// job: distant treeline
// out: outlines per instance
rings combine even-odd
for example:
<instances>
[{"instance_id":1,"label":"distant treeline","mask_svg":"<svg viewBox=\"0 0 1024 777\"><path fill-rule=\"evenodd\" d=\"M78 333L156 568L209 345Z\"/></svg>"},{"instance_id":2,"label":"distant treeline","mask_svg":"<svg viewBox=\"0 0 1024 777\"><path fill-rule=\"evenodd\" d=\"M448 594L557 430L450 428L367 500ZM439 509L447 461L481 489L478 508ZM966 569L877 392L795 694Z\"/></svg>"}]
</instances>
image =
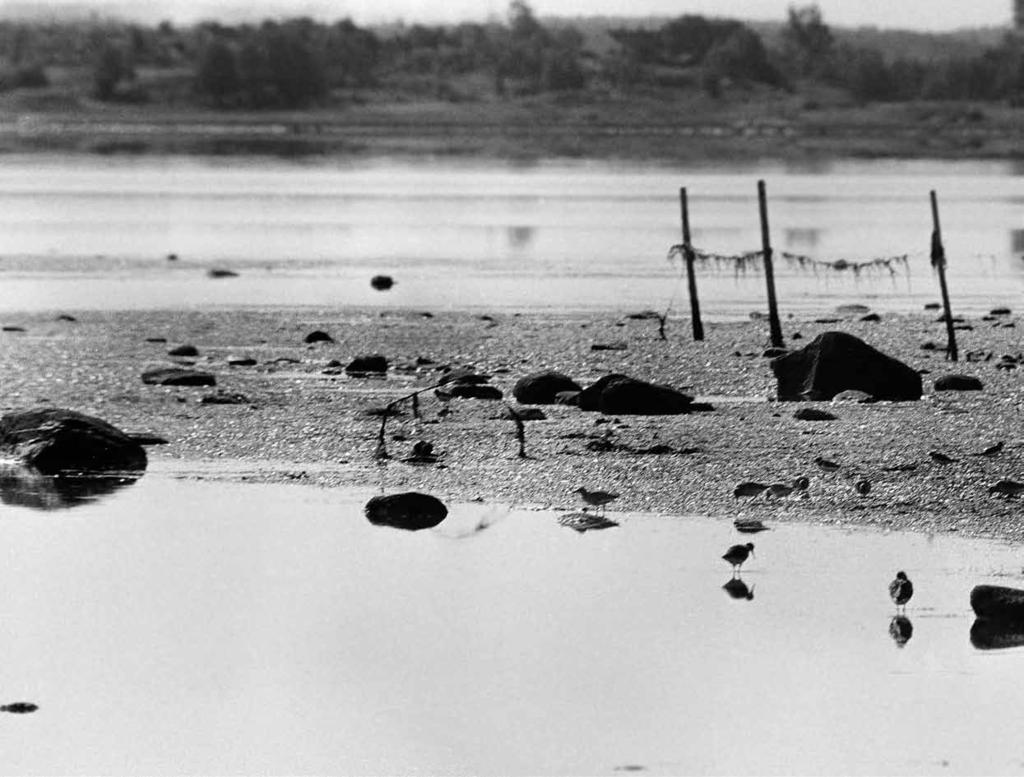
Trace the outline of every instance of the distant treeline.
<instances>
[{"instance_id":1,"label":"distant treeline","mask_svg":"<svg viewBox=\"0 0 1024 777\"><path fill-rule=\"evenodd\" d=\"M210 21L182 28L165 21L154 27L102 19L68 22L0 22L0 90L55 89L68 96L111 101L209 105L224 108L298 108L356 96L363 90L384 89L396 94L456 101L586 90L632 90L646 88L701 90L714 96L754 86L797 92L816 85L846 91L860 101L952 99L1024 101L1024 46L1009 32L1001 41L973 52L923 58L839 39L815 5L792 7L777 33L767 37L741 21L685 15L658 26L614 27L597 34L570 21L544 24L524 0L512 0L504 22L467 23L451 26L397 25L384 29L361 28L347 19L329 25L306 18L229 26Z\"/></svg>"}]
</instances>

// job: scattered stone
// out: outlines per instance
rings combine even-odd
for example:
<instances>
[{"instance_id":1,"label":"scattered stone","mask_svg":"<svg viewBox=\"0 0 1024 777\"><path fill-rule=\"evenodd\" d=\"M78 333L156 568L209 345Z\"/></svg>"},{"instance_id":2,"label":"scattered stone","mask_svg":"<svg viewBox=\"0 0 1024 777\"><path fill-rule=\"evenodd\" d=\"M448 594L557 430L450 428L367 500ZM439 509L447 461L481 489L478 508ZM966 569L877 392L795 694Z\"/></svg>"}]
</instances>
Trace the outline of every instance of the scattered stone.
<instances>
[{"instance_id":1,"label":"scattered stone","mask_svg":"<svg viewBox=\"0 0 1024 777\"><path fill-rule=\"evenodd\" d=\"M374 496L364 507L366 518L373 524L414 531L436 527L447 517L447 508L440 500L433 496L415 492L407 492L398 494Z\"/></svg>"},{"instance_id":2,"label":"scattered stone","mask_svg":"<svg viewBox=\"0 0 1024 777\"><path fill-rule=\"evenodd\" d=\"M803 339L803 335L799 332L794 332L790 337L791 340L799 340Z\"/></svg>"},{"instance_id":3,"label":"scattered stone","mask_svg":"<svg viewBox=\"0 0 1024 777\"><path fill-rule=\"evenodd\" d=\"M1015 621L1024 624L1024 590L992 585L977 585L970 593L970 604L975 614L980 618Z\"/></svg>"},{"instance_id":4,"label":"scattered stone","mask_svg":"<svg viewBox=\"0 0 1024 777\"><path fill-rule=\"evenodd\" d=\"M1007 307L998 307L990 310L990 316L1007 316L1012 314L1011 310Z\"/></svg>"},{"instance_id":5,"label":"scattered stone","mask_svg":"<svg viewBox=\"0 0 1024 777\"><path fill-rule=\"evenodd\" d=\"M145 451L139 443L106 421L71 410L54 408L43 408L9 413L0 418L0 456L22 462L44 475L52 475L64 472L79 472L140 471L146 469L147 459Z\"/></svg>"},{"instance_id":6,"label":"scattered stone","mask_svg":"<svg viewBox=\"0 0 1024 777\"><path fill-rule=\"evenodd\" d=\"M864 404L871 403L875 401L874 397L866 392L855 390L847 390L839 393L832 398L832 403L839 403L848 402Z\"/></svg>"},{"instance_id":7,"label":"scattered stone","mask_svg":"<svg viewBox=\"0 0 1024 777\"><path fill-rule=\"evenodd\" d=\"M856 303L852 304L842 304L836 307L836 312L842 315L855 315L868 313L870 311L870 307L863 304Z\"/></svg>"},{"instance_id":8,"label":"scattered stone","mask_svg":"<svg viewBox=\"0 0 1024 777\"><path fill-rule=\"evenodd\" d=\"M564 392L580 392L583 388L568 376L557 371L545 370L528 375L518 380L513 388L513 395L519 403L529 405L544 405L557 403L557 394Z\"/></svg>"},{"instance_id":9,"label":"scattered stone","mask_svg":"<svg viewBox=\"0 0 1024 777\"><path fill-rule=\"evenodd\" d=\"M5 325L1 327L3 332L10 332L14 333L19 332L24 332L26 331L24 327L15 325Z\"/></svg>"},{"instance_id":10,"label":"scattered stone","mask_svg":"<svg viewBox=\"0 0 1024 777\"><path fill-rule=\"evenodd\" d=\"M216 268L212 268L207 271L207 276L211 278L218 279L238 277L238 273L232 270Z\"/></svg>"},{"instance_id":11,"label":"scattered stone","mask_svg":"<svg viewBox=\"0 0 1024 777\"><path fill-rule=\"evenodd\" d=\"M864 322L881 322L881 316L876 313L869 313L859 318L859 321Z\"/></svg>"},{"instance_id":12,"label":"scattered stone","mask_svg":"<svg viewBox=\"0 0 1024 777\"><path fill-rule=\"evenodd\" d=\"M651 310L629 314L625 317L629 320L660 320L661 316L658 312Z\"/></svg>"},{"instance_id":13,"label":"scattered stone","mask_svg":"<svg viewBox=\"0 0 1024 777\"><path fill-rule=\"evenodd\" d=\"M217 384L214 375L206 372L191 370L177 367L155 368L144 372L141 376L143 383L153 385L176 386L213 386Z\"/></svg>"},{"instance_id":14,"label":"scattered stone","mask_svg":"<svg viewBox=\"0 0 1024 777\"><path fill-rule=\"evenodd\" d=\"M402 459L405 463L422 464L436 464L440 456L434 452L434 447L433 443L424 440L420 440L413 445L412 451L411 455Z\"/></svg>"},{"instance_id":15,"label":"scattered stone","mask_svg":"<svg viewBox=\"0 0 1024 777\"><path fill-rule=\"evenodd\" d=\"M435 394L440 398L445 400L455 398L490 400L501 400L503 396L502 391L493 385L464 383L447 384L444 388L435 389Z\"/></svg>"},{"instance_id":16,"label":"scattered stone","mask_svg":"<svg viewBox=\"0 0 1024 777\"><path fill-rule=\"evenodd\" d=\"M188 344L184 344L173 348L168 351L168 355L176 357L195 357L199 356L199 351L194 345Z\"/></svg>"},{"instance_id":17,"label":"scattered stone","mask_svg":"<svg viewBox=\"0 0 1024 777\"><path fill-rule=\"evenodd\" d=\"M813 322L824 324L838 323L840 320L839 318L829 317L815 318Z\"/></svg>"},{"instance_id":18,"label":"scattered stone","mask_svg":"<svg viewBox=\"0 0 1024 777\"><path fill-rule=\"evenodd\" d=\"M388 369L388 362L387 358L380 354L371 354L356 356L345 368L346 374L355 377L360 377L370 375L382 375L386 373Z\"/></svg>"},{"instance_id":19,"label":"scattered stone","mask_svg":"<svg viewBox=\"0 0 1024 777\"><path fill-rule=\"evenodd\" d=\"M928 340L920 345L921 350L932 351L939 350L939 346L933 341Z\"/></svg>"},{"instance_id":20,"label":"scattered stone","mask_svg":"<svg viewBox=\"0 0 1024 777\"><path fill-rule=\"evenodd\" d=\"M145 342L152 343L166 343L168 339L164 337L160 337L149 337L145 338Z\"/></svg>"},{"instance_id":21,"label":"scattered stone","mask_svg":"<svg viewBox=\"0 0 1024 777\"><path fill-rule=\"evenodd\" d=\"M934 382L934 391L979 391L983 390L983 383L976 377L960 374L949 374L938 378Z\"/></svg>"},{"instance_id":22,"label":"scattered stone","mask_svg":"<svg viewBox=\"0 0 1024 777\"><path fill-rule=\"evenodd\" d=\"M174 262L172 261L177 261L179 257L176 253L170 253L166 255L166 260L169 261Z\"/></svg>"},{"instance_id":23,"label":"scattered stone","mask_svg":"<svg viewBox=\"0 0 1024 777\"><path fill-rule=\"evenodd\" d=\"M250 356L229 356L225 362L230 366L254 366L257 364L257 360Z\"/></svg>"},{"instance_id":24,"label":"scattered stone","mask_svg":"<svg viewBox=\"0 0 1024 777\"><path fill-rule=\"evenodd\" d=\"M61 314L56 317L56 321L67 322L76 322L77 318L73 316L66 314Z\"/></svg>"},{"instance_id":25,"label":"scattered stone","mask_svg":"<svg viewBox=\"0 0 1024 777\"><path fill-rule=\"evenodd\" d=\"M585 411L596 411L609 415L633 414L638 415L658 415L683 414L691 411L692 397L667 386L649 383L621 374L611 374L601 378L579 394L579 407Z\"/></svg>"},{"instance_id":26,"label":"scattered stone","mask_svg":"<svg viewBox=\"0 0 1024 777\"><path fill-rule=\"evenodd\" d=\"M596 343L591 345L591 351L624 351L628 349L628 345L624 342L616 342L612 343Z\"/></svg>"},{"instance_id":27,"label":"scattered stone","mask_svg":"<svg viewBox=\"0 0 1024 777\"><path fill-rule=\"evenodd\" d=\"M370 285L375 289L379 291L383 291L391 289L395 283L394 279L388 275L374 275L370 281Z\"/></svg>"},{"instance_id":28,"label":"scattered stone","mask_svg":"<svg viewBox=\"0 0 1024 777\"><path fill-rule=\"evenodd\" d=\"M933 302L931 303L927 303L924 305L924 309L929 311L934 310L938 310L942 308L940 303Z\"/></svg>"},{"instance_id":29,"label":"scattered stone","mask_svg":"<svg viewBox=\"0 0 1024 777\"><path fill-rule=\"evenodd\" d=\"M515 407L514 412L518 419L522 421L542 421L547 420L547 415L540 409L536 407ZM502 420L507 416L501 416Z\"/></svg>"},{"instance_id":30,"label":"scattered stone","mask_svg":"<svg viewBox=\"0 0 1024 777\"><path fill-rule=\"evenodd\" d=\"M830 421L837 420L837 416L829 412L809 407L805 407L797 410L794 414L794 418L798 420L809 421Z\"/></svg>"},{"instance_id":31,"label":"scattered stone","mask_svg":"<svg viewBox=\"0 0 1024 777\"><path fill-rule=\"evenodd\" d=\"M228 392L220 389L217 393L207 394L200 398L200 404L231 405L241 405L250 404L251 400L243 394L235 392Z\"/></svg>"},{"instance_id":32,"label":"scattered stone","mask_svg":"<svg viewBox=\"0 0 1024 777\"><path fill-rule=\"evenodd\" d=\"M307 334L304 338L304 343L311 344L321 342L325 342L332 343L336 341L326 332L320 330L316 330Z\"/></svg>"},{"instance_id":33,"label":"scattered stone","mask_svg":"<svg viewBox=\"0 0 1024 777\"><path fill-rule=\"evenodd\" d=\"M781 401L829 400L841 392L850 389L864 391L877 399L899 401L920 399L922 391L921 376L913 369L895 358L885 355L853 335L834 331L821 334L801 350L772 360L770 364L778 385L778 396Z\"/></svg>"}]
</instances>

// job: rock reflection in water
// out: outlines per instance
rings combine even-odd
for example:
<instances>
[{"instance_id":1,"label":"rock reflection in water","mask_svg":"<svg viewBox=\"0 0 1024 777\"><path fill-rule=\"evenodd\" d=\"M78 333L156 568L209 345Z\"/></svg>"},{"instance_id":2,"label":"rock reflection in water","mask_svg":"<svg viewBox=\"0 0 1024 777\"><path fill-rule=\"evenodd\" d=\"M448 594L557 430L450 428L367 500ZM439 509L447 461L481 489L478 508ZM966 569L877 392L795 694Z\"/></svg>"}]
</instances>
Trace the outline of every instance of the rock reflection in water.
<instances>
[{"instance_id":1,"label":"rock reflection in water","mask_svg":"<svg viewBox=\"0 0 1024 777\"><path fill-rule=\"evenodd\" d=\"M1020 647L1024 646L1024 621L986 618L977 618L972 626L970 633L971 645L980 650L996 650Z\"/></svg>"},{"instance_id":2,"label":"rock reflection in water","mask_svg":"<svg viewBox=\"0 0 1024 777\"><path fill-rule=\"evenodd\" d=\"M754 599L754 586L749 586L741 579L737 577L731 579L725 584L722 587L732 599L742 599L750 601Z\"/></svg>"},{"instance_id":3,"label":"rock reflection in water","mask_svg":"<svg viewBox=\"0 0 1024 777\"><path fill-rule=\"evenodd\" d=\"M142 476L144 472L106 473L99 475L68 475L48 476L28 467L6 466L0 468L0 500L3 504L47 511L65 509L91 503L97 499L111 494L134 483Z\"/></svg>"},{"instance_id":4,"label":"rock reflection in water","mask_svg":"<svg viewBox=\"0 0 1024 777\"><path fill-rule=\"evenodd\" d=\"M897 615L892 618L889 625L889 633L898 648L903 648L913 635L913 625L911 620L907 617L903 615Z\"/></svg>"}]
</instances>

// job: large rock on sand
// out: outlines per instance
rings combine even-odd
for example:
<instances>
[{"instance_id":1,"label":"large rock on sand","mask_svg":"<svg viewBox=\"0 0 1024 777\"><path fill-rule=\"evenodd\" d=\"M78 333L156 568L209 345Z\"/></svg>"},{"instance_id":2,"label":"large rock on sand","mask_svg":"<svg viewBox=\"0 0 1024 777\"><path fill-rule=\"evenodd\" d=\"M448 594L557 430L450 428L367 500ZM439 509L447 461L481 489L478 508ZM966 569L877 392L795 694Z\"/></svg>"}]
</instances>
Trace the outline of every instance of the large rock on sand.
<instances>
[{"instance_id":1,"label":"large rock on sand","mask_svg":"<svg viewBox=\"0 0 1024 777\"><path fill-rule=\"evenodd\" d=\"M856 337L842 332L830 331L820 335L802 349L772 360L770 364L778 383L778 398L783 401L829 400L845 390L865 391L876 399L897 401L921 399L922 383L919 373L899 360L882 353Z\"/></svg>"},{"instance_id":2,"label":"large rock on sand","mask_svg":"<svg viewBox=\"0 0 1024 777\"><path fill-rule=\"evenodd\" d=\"M1018 622L1024 624L1024 590L992 585L978 585L973 588L970 595L970 604L977 617Z\"/></svg>"},{"instance_id":3,"label":"large rock on sand","mask_svg":"<svg viewBox=\"0 0 1024 777\"><path fill-rule=\"evenodd\" d=\"M19 461L45 475L74 472L142 471L147 465L146 452L140 444L119 429L100 419L67 409L42 408L6 414L0 420L0 457Z\"/></svg>"},{"instance_id":4,"label":"large rock on sand","mask_svg":"<svg viewBox=\"0 0 1024 777\"><path fill-rule=\"evenodd\" d=\"M431 528L441 523L447 517L447 507L438 499L430 495L414 492L375 496L365 505L365 514L370 523L414 531Z\"/></svg>"},{"instance_id":5,"label":"large rock on sand","mask_svg":"<svg viewBox=\"0 0 1024 777\"><path fill-rule=\"evenodd\" d=\"M152 385L179 386L216 386L216 379L214 375L206 372L174 367L149 369L141 374L142 383Z\"/></svg>"},{"instance_id":6,"label":"large rock on sand","mask_svg":"<svg viewBox=\"0 0 1024 777\"><path fill-rule=\"evenodd\" d=\"M692 397L667 386L645 382L622 374L611 374L601 378L579 394L578 403L580 408L585 411L595 411L610 415L630 414L635 415L668 415L689 413L692 409Z\"/></svg>"},{"instance_id":7,"label":"large rock on sand","mask_svg":"<svg viewBox=\"0 0 1024 777\"><path fill-rule=\"evenodd\" d=\"M557 396L559 392L581 391L581 387L568 376L555 371L548 370L533 373L518 380L513 388L513 395L520 404L537 405L554 404L558 402Z\"/></svg>"}]
</instances>

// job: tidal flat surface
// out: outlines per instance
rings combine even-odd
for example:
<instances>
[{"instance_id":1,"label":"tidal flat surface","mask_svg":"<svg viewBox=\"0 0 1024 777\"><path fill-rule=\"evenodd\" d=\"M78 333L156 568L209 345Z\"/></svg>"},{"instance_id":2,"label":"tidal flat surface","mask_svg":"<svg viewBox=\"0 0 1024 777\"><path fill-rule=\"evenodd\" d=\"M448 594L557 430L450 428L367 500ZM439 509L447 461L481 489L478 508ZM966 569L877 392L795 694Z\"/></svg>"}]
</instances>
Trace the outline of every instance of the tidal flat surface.
<instances>
[{"instance_id":1,"label":"tidal flat surface","mask_svg":"<svg viewBox=\"0 0 1024 777\"><path fill-rule=\"evenodd\" d=\"M849 531L791 524L752 537L735 533L729 519L608 513L620 526L583 535L557 523L558 514L485 504L455 504L437 529L413 533L369 524L361 508L375 492L196 480L160 468L114 494L69 509L42 511L5 503L0 509L0 617L3 623L0 702L28 701L40 706L33 714L0 715L4 774L266 774L611 774L616 772L766 774L955 774L1024 772L1024 748L1015 711L1024 703L1024 648L982 651L971 643L970 587L983 582L1022 587L1021 556L1017 546L945 536ZM890 633L895 612L885 587L898 569L906 571L918 589L905 614L913 630L901 648ZM731 544L751 539L757 547L741 576L753 598L733 598L724 588L732 573L720 556Z\"/></svg>"}]
</instances>

